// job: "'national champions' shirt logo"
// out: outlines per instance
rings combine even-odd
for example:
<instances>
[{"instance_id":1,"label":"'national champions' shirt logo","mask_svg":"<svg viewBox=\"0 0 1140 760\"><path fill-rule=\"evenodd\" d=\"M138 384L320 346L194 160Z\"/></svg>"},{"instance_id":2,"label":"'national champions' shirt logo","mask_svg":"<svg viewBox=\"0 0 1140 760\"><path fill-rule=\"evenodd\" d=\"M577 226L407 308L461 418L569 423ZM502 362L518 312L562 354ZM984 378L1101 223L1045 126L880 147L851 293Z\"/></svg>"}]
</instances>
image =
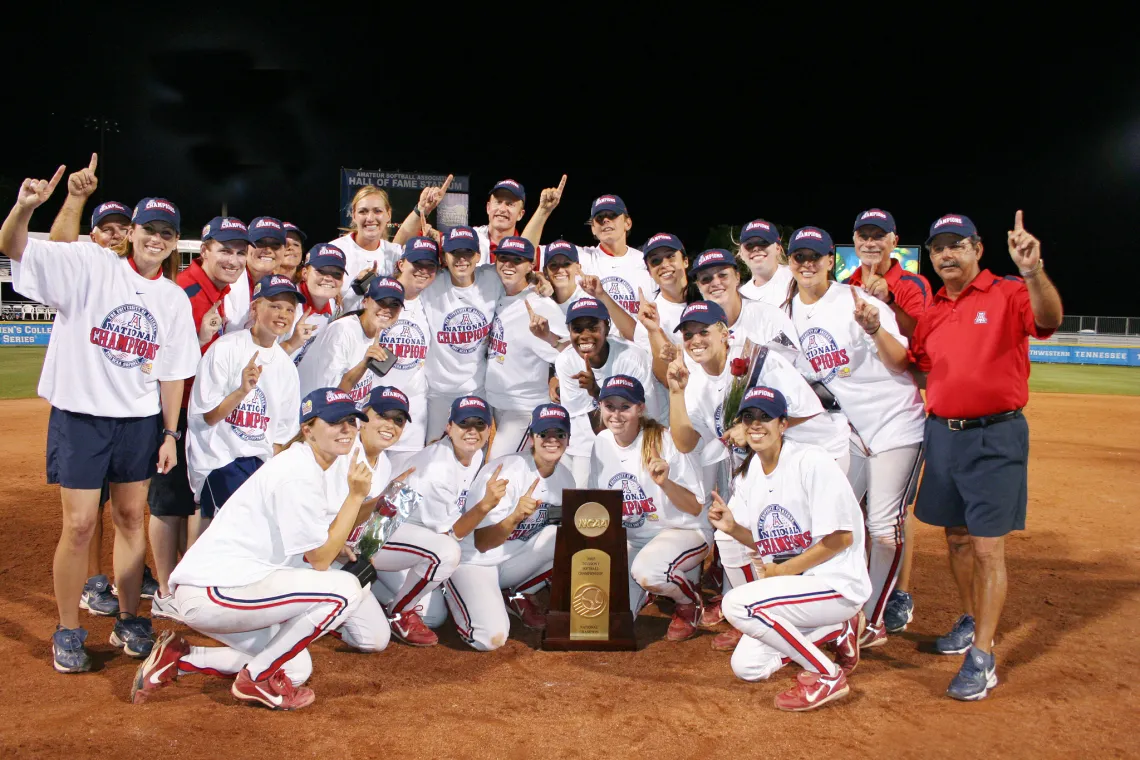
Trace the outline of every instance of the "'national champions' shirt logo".
<instances>
[{"instance_id":1,"label":"'national champions' shirt logo","mask_svg":"<svg viewBox=\"0 0 1140 760\"><path fill-rule=\"evenodd\" d=\"M819 376L819 380L824 383L828 383L838 375L842 377L849 377L851 372L850 363L847 349L840 349L831 334L819 327L814 327L809 329L801 335L801 345L805 358L810 362L813 369Z\"/></svg>"},{"instance_id":2,"label":"'national champions' shirt logo","mask_svg":"<svg viewBox=\"0 0 1140 760\"><path fill-rule=\"evenodd\" d=\"M516 526L509 536L507 540L518 540L525 541L529 540L538 534L546 525L549 510L547 502L537 502L536 510L527 518Z\"/></svg>"},{"instance_id":3,"label":"'national champions' shirt logo","mask_svg":"<svg viewBox=\"0 0 1140 760\"><path fill-rule=\"evenodd\" d=\"M627 472L621 472L610 478L607 488L615 490L619 488L622 492L623 527L627 529L635 529L644 525L647 519L654 521L659 520L656 507L652 499L647 497L635 476Z\"/></svg>"},{"instance_id":4,"label":"'national champions' shirt logo","mask_svg":"<svg viewBox=\"0 0 1140 760\"><path fill-rule=\"evenodd\" d=\"M497 313L493 319L490 334L490 339L488 343L488 358L496 361L501 364L505 361L505 357L507 353L507 343L505 340L503 325Z\"/></svg>"},{"instance_id":5,"label":"'national champions' shirt logo","mask_svg":"<svg viewBox=\"0 0 1140 760\"><path fill-rule=\"evenodd\" d=\"M810 531L803 531L790 511L778 504L770 504L762 510L757 523L757 536L756 547L762 557L773 556L794 556L801 553L812 545L812 536Z\"/></svg>"},{"instance_id":6,"label":"'national champions' shirt logo","mask_svg":"<svg viewBox=\"0 0 1140 760\"><path fill-rule=\"evenodd\" d=\"M400 370L411 370L420 367L425 360L428 348L424 333L415 323L401 319L383 333L380 339L380 343L386 350L394 352L397 358L394 368Z\"/></svg>"},{"instance_id":7,"label":"'national champions' shirt logo","mask_svg":"<svg viewBox=\"0 0 1140 760\"><path fill-rule=\"evenodd\" d=\"M446 345L459 354L471 354L479 348L479 343L487 337L491 330L485 315L478 309L468 306L464 306L451 312L445 318L441 329L436 335L436 341L441 345Z\"/></svg>"},{"instance_id":8,"label":"'national champions' shirt logo","mask_svg":"<svg viewBox=\"0 0 1140 760\"><path fill-rule=\"evenodd\" d=\"M258 442L265 440L265 433L270 423L270 419L267 415L267 398L260 387L255 387L226 418L225 422L229 424L234 434L244 441Z\"/></svg>"},{"instance_id":9,"label":"'national champions' shirt logo","mask_svg":"<svg viewBox=\"0 0 1140 760\"><path fill-rule=\"evenodd\" d=\"M623 278L612 275L601 279L601 285L614 301L631 314L638 314L640 303L631 284Z\"/></svg>"},{"instance_id":10,"label":"'national champions' shirt logo","mask_svg":"<svg viewBox=\"0 0 1140 760\"><path fill-rule=\"evenodd\" d=\"M142 366L147 373L159 350L157 319L145 308L136 304L124 304L114 308L103 320L100 327L92 327L89 338L91 343L101 348L105 357L116 366L127 369Z\"/></svg>"}]
</instances>

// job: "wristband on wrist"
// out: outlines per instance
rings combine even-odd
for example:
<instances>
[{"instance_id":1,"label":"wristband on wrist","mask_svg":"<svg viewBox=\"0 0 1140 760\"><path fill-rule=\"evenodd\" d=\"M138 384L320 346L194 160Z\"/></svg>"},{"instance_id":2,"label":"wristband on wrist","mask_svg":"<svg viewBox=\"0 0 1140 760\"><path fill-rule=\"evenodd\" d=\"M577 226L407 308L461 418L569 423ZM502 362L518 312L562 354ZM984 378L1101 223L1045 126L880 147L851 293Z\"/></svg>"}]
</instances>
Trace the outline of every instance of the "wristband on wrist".
<instances>
[{"instance_id":1,"label":"wristband on wrist","mask_svg":"<svg viewBox=\"0 0 1140 760\"><path fill-rule=\"evenodd\" d=\"M418 204L413 208L413 213L419 217L423 217L423 213Z\"/></svg>"},{"instance_id":2,"label":"wristband on wrist","mask_svg":"<svg viewBox=\"0 0 1140 760\"><path fill-rule=\"evenodd\" d=\"M874 336L881 328L881 323L877 325L876 325L875 329L871 331L867 331L868 336Z\"/></svg>"},{"instance_id":3,"label":"wristband on wrist","mask_svg":"<svg viewBox=\"0 0 1140 760\"><path fill-rule=\"evenodd\" d=\"M1024 270L1026 271L1018 270L1023 278L1029 279L1037 275L1043 268L1043 259L1039 259L1037 264L1029 270Z\"/></svg>"}]
</instances>

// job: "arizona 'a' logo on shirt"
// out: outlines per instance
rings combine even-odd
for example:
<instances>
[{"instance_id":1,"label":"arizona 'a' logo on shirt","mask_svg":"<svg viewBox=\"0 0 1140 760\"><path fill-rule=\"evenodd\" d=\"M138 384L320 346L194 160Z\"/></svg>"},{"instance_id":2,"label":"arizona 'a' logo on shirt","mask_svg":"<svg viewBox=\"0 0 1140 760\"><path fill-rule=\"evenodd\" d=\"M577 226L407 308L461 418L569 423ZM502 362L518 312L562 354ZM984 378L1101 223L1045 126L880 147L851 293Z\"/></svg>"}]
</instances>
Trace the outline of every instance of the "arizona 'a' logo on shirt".
<instances>
[{"instance_id":1,"label":"arizona 'a' logo on shirt","mask_svg":"<svg viewBox=\"0 0 1140 760\"><path fill-rule=\"evenodd\" d=\"M658 517L656 507L652 499L647 497L635 476L627 472L620 472L608 481L608 488L622 490L623 510L623 527L627 529L634 529L643 526L647 519L656 521Z\"/></svg>"},{"instance_id":2,"label":"arizona 'a' logo on shirt","mask_svg":"<svg viewBox=\"0 0 1140 760\"><path fill-rule=\"evenodd\" d=\"M986 311L982 310L977 312L974 322L974 324L987 324L988 322Z\"/></svg>"},{"instance_id":3,"label":"arizona 'a' logo on shirt","mask_svg":"<svg viewBox=\"0 0 1140 760\"><path fill-rule=\"evenodd\" d=\"M428 348L424 333L415 323L401 319L382 333L380 340L380 345L397 356L394 368L400 370L409 370L417 368L423 364Z\"/></svg>"},{"instance_id":4,"label":"arizona 'a' logo on shirt","mask_svg":"<svg viewBox=\"0 0 1140 760\"><path fill-rule=\"evenodd\" d=\"M127 303L115 308L104 317L100 326L91 328L89 339L91 343L101 348L104 356L116 366L127 369L142 366L145 373L149 371L160 347L157 341L158 327L156 318L145 308L137 304Z\"/></svg>"},{"instance_id":5,"label":"arizona 'a' logo on shirt","mask_svg":"<svg viewBox=\"0 0 1140 760\"><path fill-rule=\"evenodd\" d=\"M790 557L801 553L811 546L812 538L810 531L803 531L790 511L778 504L770 504L763 509L758 520L756 546L761 556Z\"/></svg>"},{"instance_id":6,"label":"arizona 'a' logo on shirt","mask_svg":"<svg viewBox=\"0 0 1140 760\"><path fill-rule=\"evenodd\" d=\"M614 301L631 314L638 314L640 302L631 284L626 279L612 275L601 279L601 285Z\"/></svg>"},{"instance_id":7,"label":"arizona 'a' logo on shirt","mask_svg":"<svg viewBox=\"0 0 1140 760\"><path fill-rule=\"evenodd\" d=\"M443 323L442 328L436 335L437 342L441 345L445 345L459 354L471 354L479 348L479 343L490 333L491 329L484 314L479 310L473 307L465 306L455 310L448 314Z\"/></svg>"},{"instance_id":8,"label":"arizona 'a' logo on shirt","mask_svg":"<svg viewBox=\"0 0 1140 760\"><path fill-rule=\"evenodd\" d=\"M546 502L538 502L534 513L516 526L509 536L507 540L518 540L525 541L529 540L538 534L546 525L549 510Z\"/></svg>"},{"instance_id":9,"label":"arizona 'a' logo on shirt","mask_svg":"<svg viewBox=\"0 0 1140 760\"><path fill-rule=\"evenodd\" d=\"M267 398L260 387L255 387L230 414L226 417L225 422L229 424L235 435L246 441L265 441L265 433L270 423L270 419L267 415Z\"/></svg>"},{"instance_id":10,"label":"arizona 'a' logo on shirt","mask_svg":"<svg viewBox=\"0 0 1140 760\"><path fill-rule=\"evenodd\" d=\"M488 358L496 361L501 364L505 361L505 357L507 353L507 342L505 341L503 324L497 314L495 315L492 322L490 334L490 339L488 343Z\"/></svg>"},{"instance_id":11,"label":"arizona 'a' logo on shirt","mask_svg":"<svg viewBox=\"0 0 1140 760\"><path fill-rule=\"evenodd\" d=\"M810 363L819 380L824 383L828 383L837 376L846 377L850 375L850 360L846 349L840 349L832 335L822 328L812 327L801 335L801 346L805 357Z\"/></svg>"}]
</instances>

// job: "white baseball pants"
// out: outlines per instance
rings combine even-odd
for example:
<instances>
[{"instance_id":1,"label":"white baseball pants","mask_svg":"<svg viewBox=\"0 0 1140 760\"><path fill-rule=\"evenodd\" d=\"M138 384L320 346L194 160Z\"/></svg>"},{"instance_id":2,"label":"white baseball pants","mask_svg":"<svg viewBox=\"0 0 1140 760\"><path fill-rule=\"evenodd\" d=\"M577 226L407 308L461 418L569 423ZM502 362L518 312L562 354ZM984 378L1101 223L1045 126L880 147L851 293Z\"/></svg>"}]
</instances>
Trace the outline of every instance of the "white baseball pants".
<instances>
[{"instance_id":1,"label":"white baseball pants","mask_svg":"<svg viewBox=\"0 0 1140 760\"><path fill-rule=\"evenodd\" d=\"M552 570L557 526L548 526L527 542L524 549L497 566L462 564L457 568L445 584L447 604L461 637L478 651L490 651L505 645L510 629L509 618L502 592L507 589L511 595L536 593L548 581Z\"/></svg>"},{"instance_id":2,"label":"white baseball pants","mask_svg":"<svg viewBox=\"0 0 1140 760\"><path fill-rule=\"evenodd\" d=\"M725 594L722 604L723 613L730 624L745 635L733 653L731 665L735 674L744 681L762 680L778 670L784 658L795 661L806 670L834 676L839 673L839 667L822 652L816 642L823 642L838 635L845 622L857 614L859 606L834 591L826 577L800 575L761 579L733 589Z\"/></svg>"},{"instance_id":3,"label":"white baseball pants","mask_svg":"<svg viewBox=\"0 0 1140 760\"><path fill-rule=\"evenodd\" d=\"M393 617L401 612L414 609L420 600L430 594L452 575L459 563L461 555L459 543L450 535L437 533L423 526L405 523L399 526L388 541L372 558L372 564L385 586L391 585L395 586L392 601L387 607L389 615ZM401 571L406 571L398 581L395 575Z\"/></svg>"},{"instance_id":4,"label":"white baseball pants","mask_svg":"<svg viewBox=\"0 0 1140 760\"><path fill-rule=\"evenodd\" d=\"M293 568L277 570L256 583L234 588L179 586L174 590L183 623L223 643L223 647L194 647L180 663L179 670L234 676L245 666L254 680L263 680L282 667L295 685L302 683L311 675L312 665L307 648L309 644L340 625L358 608L364 596L356 578L348 573Z\"/></svg>"},{"instance_id":5,"label":"white baseball pants","mask_svg":"<svg viewBox=\"0 0 1140 760\"><path fill-rule=\"evenodd\" d=\"M923 461L921 444L908 445L871 454L853 436L851 444L851 463L847 476L857 500L866 499L866 527L869 538L869 572L873 592L863 608L869 626L881 628L886 604L895 586L904 555L904 531L908 504L913 501Z\"/></svg>"},{"instance_id":6,"label":"white baseball pants","mask_svg":"<svg viewBox=\"0 0 1140 760\"><path fill-rule=\"evenodd\" d=\"M665 596L680 604L702 604L699 581L699 573L704 560L711 548L711 542L705 533L691 529L663 529L655 535L629 539L626 544L630 566L629 583L630 607L635 618L645 604L649 593Z\"/></svg>"}]
</instances>

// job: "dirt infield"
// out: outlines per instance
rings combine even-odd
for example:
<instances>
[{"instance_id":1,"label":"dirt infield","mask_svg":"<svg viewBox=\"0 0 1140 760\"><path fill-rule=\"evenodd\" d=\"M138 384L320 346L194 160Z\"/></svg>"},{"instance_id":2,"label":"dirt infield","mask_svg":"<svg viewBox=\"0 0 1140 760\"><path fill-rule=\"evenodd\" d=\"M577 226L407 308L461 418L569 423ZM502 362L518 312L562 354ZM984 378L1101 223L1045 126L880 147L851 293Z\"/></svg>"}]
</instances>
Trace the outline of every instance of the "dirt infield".
<instances>
[{"instance_id":1,"label":"dirt infield","mask_svg":"<svg viewBox=\"0 0 1140 760\"><path fill-rule=\"evenodd\" d=\"M43 460L47 407L41 400L0 401L2 555L0 597L0 756L167 757L201 756L322 757L581 757L585 756L817 758L833 752L872 757L1134 757L1140 754L1137 627L1140 604L1140 398L1036 394L1028 410L1032 437L1028 530L1009 540L1010 591L997 651L1001 685L986 702L961 705L942 696L960 661L918 651L951 624L958 612L939 531L919 526L913 589L918 611L911 630L868 654L851 680L852 696L809 716L779 713L771 707L773 696L789 686L797 671L790 665L765 684L746 684L733 678L726 655L710 651L711 633L675 646L662 641L667 621L653 606L638 620L639 653L541 653L536 635L515 630L507 647L492 653L476 653L461 643L448 623L441 646L422 651L394 643L381 655L357 655L329 637L313 646L315 706L293 715L234 704L227 681L189 675L139 708L126 701L136 664L109 646L110 619L84 617L97 668L87 675L61 676L52 671L49 638L56 622L50 568L60 520L57 489L44 485ZM111 535L104 540L108 566Z\"/></svg>"}]
</instances>

